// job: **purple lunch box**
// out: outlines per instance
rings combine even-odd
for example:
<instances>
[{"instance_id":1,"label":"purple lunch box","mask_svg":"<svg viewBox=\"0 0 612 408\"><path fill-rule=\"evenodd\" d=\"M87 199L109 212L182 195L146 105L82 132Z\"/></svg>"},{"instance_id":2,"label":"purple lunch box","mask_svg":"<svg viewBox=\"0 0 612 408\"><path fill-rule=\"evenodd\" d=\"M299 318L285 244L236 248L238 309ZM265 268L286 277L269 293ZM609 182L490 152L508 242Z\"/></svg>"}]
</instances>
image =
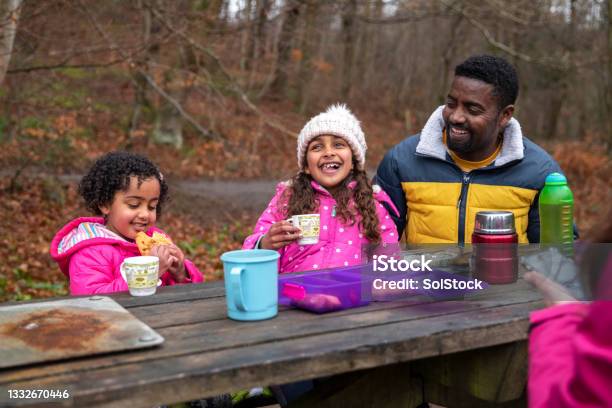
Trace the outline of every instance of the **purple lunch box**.
<instances>
[{"instance_id":1,"label":"purple lunch box","mask_svg":"<svg viewBox=\"0 0 612 408\"><path fill-rule=\"evenodd\" d=\"M279 276L279 305L291 306L317 313L323 313L363 306L369 304L369 296L362 296L363 282L368 279L362 275L363 266L352 266L354 267L335 268L319 271L313 271L296 274L287 274Z\"/></svg>"}]
</instances>

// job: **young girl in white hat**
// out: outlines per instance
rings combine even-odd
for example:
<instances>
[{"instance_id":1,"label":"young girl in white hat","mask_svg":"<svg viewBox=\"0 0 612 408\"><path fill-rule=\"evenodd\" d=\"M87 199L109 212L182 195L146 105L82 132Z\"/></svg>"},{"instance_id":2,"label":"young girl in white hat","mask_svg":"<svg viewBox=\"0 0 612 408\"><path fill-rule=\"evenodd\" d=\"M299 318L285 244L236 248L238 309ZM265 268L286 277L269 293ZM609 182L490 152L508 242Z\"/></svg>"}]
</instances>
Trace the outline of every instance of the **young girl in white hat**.
<instances>
[{"instance_id":1,"label":"young girl in white hat","mask_svg":"<svg viewBox=\"0 0 612 408\"><path fill-rule=\"evenodd\" d=\"M364 134L357 119L345 105L333 105L324 112L312 118L300 132L297 144L297 156L298 172L290 181L281 183L277 186L276 193L256 224L253 234L247 237L243 245L244 249L258 248L278 250L281 254L279 272L294 272L360 264L368 261L362 259L362 246L368 244L397 243L399 238L395 226L387 210L397 212L389 197L380 187L371 185L365 171L365 158L367 147ZM320 232L318 242L310 245L300 245L301 230L286 220L292 216L313 213L320 214Z\"/></svg>"}]
</instances>

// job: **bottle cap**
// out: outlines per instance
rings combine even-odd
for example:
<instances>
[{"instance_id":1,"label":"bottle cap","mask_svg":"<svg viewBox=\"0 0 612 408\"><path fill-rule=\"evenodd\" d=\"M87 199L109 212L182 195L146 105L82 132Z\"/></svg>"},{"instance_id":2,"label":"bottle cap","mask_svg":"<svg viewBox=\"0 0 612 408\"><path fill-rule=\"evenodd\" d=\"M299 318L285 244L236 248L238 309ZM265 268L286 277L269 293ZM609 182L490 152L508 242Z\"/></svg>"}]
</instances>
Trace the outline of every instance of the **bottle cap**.
<instances>
[{"instance_id":1,"label":"bottle cap","mask_svg":"<svg viewBox=\"0 0 612 408\"><path fill-rule=\"evenodd\" d=\"M509 211L481 211L476 214L475 220L474 231L476 233L490 235L496 235L515 234L515 229L514 214Z\"/></svg>"},{"instance_id":2,"label":"bottle cap","mask_svg":"<svg viewBox=\"0 0 612 408\"><path fill-rule=\"evenodd\" d=\"M567 181L566 177L562 174L557 172L555 172L548 175L545 180L545 184L548 185L566 185Z\"/></svg>"}]
</instances>

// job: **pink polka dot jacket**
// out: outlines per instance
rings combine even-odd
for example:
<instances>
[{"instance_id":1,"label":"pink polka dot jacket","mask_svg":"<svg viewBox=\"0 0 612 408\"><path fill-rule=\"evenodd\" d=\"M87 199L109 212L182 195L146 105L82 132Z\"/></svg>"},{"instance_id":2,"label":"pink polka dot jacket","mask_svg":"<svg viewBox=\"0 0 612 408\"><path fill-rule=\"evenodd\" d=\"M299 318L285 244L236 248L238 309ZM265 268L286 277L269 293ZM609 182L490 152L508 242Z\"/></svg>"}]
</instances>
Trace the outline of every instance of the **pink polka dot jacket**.
<instances>
[{"instance_id":1,"label":"pink polka dot jacket","mask_svg":"<svg viewBox=\"0 0 612 408\"><path fill-rule=\"evenodd\" d=\"M312 180L311 184L316 193L319 202L320 224L320 235L318 243L310 245L300 245L296 242L279 249L280 257L279 272L283 273L313 270L343 266L350 266L364 263L368 260L362 260L362 248L369 243L359 226L361 218L359 215L352 225L345 224L336 214L335 208L336 202L330 193L317 183ZM284 182L278 184L274 196L258 220L253 233L244 240L243 249L254 249L261 238L270 228L273 224L285 219L283 208L287 206L281 198L288 184ZM381 234L381 242L386 243L398 243L398 235L396 227L383 203L387 203L397 215L397 210L388 195L378 186L374 186L374 196L377 202L377 212ZM351 182L348 188L354 188L356 182Z\"/></svg>"}]
</instances>

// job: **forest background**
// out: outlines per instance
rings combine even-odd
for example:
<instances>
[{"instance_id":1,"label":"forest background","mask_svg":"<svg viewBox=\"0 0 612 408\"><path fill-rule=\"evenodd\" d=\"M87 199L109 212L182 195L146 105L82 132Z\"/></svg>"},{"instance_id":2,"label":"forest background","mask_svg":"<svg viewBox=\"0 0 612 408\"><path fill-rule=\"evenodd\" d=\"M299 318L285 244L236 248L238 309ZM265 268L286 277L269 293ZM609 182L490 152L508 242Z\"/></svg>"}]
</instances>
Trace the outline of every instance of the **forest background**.
<instances>
[{"instance_id":1,"label":"forest background","mask_svg":"<svg viewBox=\"0 0 612 408\"><path fill-rule=\"evenodd\" d=\"M525 133L552 153L566 173L575 196L575 217L583 237L588 238L612 199L611 161L612 131L612 0L338 0L0 0L0 300L20 300L66 294L66 280L47 253L54 233L73 217L87 215L75 189L80 177L97 156L118 148L145 154L158 163L170 181L172 201L160 223L210 280L221 279L220 253L239 247L274 190L274 182L290 177L296 170L295 137L308 118L336 102L346 102L361 120L368 139L368 169L373 172L385 152L406 136L418 132L431 112L445 101L454 66L472 54L488 53L503 56L517 67L521 83L516 113Z\"/></svg>"}]
</instances>

